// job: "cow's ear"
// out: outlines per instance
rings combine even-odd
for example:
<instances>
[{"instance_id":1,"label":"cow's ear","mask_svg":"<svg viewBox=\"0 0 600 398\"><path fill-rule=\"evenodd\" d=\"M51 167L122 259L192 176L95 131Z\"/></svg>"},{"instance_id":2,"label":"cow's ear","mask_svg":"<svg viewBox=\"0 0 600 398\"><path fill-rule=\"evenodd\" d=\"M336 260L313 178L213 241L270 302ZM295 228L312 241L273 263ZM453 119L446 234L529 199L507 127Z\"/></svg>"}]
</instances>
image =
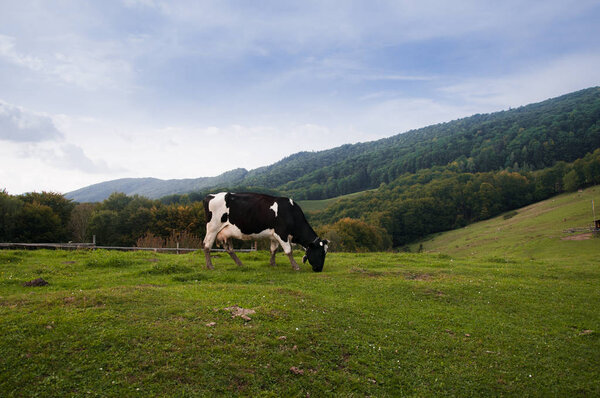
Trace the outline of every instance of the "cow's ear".
<instances>
[{"instance_id":1,"label":"cow's ear","mask_svg":"<svg viewBox=\"0 0 600 398\"><path fill-rule=\"evenodd\" d=\"M329 245L330 242L326 239L325 239L321 241L324 243L322 244Z\"/></svg>"}]
</instances>

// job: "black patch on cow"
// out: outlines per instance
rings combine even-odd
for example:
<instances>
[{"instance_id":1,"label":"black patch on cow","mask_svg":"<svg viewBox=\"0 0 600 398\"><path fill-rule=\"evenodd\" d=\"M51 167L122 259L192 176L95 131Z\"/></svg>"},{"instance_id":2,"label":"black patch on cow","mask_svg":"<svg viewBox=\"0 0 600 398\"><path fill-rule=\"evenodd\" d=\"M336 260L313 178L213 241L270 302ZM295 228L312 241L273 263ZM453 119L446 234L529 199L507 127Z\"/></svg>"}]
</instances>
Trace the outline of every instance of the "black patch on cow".
<instances>
[{"instance_id":1,"label":"black patch on cow","mask_svg":"<svg viewBox=\"0 0 600 398\"><path fill-rule=\"evenodd\" d=\"M228 218L228 213L224 213L221 218L221 222L223 223L227 222Z\"/></svg>"},{"instance_id":2,"label":"black patch on cow","mask_svg":"<svg viewBox=\"0 0 600 398\"><path fill-rule=\"evenodd\" d=\"M243 234L255 234L271 228L275 228L275 215L270 207L275 202L274 198L267 195L256 194L252 193L247 194L243 193L238 193L234 194L228 193L224 196L226 205L229 210L229 222L239 228Z\"/></svg>"}]
</instances>

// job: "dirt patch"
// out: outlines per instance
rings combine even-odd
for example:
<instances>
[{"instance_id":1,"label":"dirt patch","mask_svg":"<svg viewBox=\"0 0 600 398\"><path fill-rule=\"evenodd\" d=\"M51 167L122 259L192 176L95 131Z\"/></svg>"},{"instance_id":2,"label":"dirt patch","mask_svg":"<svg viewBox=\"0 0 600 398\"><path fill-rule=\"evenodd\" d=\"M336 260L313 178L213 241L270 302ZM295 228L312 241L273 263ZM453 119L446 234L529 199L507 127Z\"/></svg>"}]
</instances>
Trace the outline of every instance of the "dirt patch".
<instances>
[{"instance_id":1,"label":"dirt patch","mask_svg":"<svg viewBox=\"0 0 600 398\"><path fill-rule=\"evenodd\" d=\"M45 286L49 284L49 283L42 278L38 278L31 281L25 282L23 285L23 286L30 287Z\"/></svg>"},{"instance_id":2,"label":"dirt patch","mask_svg":"<svg viewBox=\"0 0 600 398\"><path fill-rule=\"evenodd\" d=\"M275 290L278 294L282 295L286 295L296 297L304 297L305 295L300 291L289 289L282 288L278 288Z\"/></svg>"},{"instance_id":3,"label":"dirt patch","mask_svg":"<svg viewBox=\"0 0 600 398\"><path fill-rule=\"evenodd\" d=\"M593 235L593 233L584 233L582 234L574 235L561 238L561 240L568 241L579 241L592 239Z\"/></svg>"},{"instance_id":4,"label":"dirt patch","mask_svg":"<svg viewBox=\"0 0 600 398\"><path fill-rule=\"evenodd\" d=\"M429 290L425 290L425 294L437 296L435 297L444 297L447 295L443 292L438 290L434 290L428 289Z\"/></svg>"},{"instance_id":5,"label":"dirt patch","mask_svg":"<svg viewBox=\"0 0 600 398\"><path fill-rule=\"evenodd\" d=\"M233 318L237 317L241 317L244 321L250 321L251 319L248 315L256 314L255 313L256 311L252 309L247 309L234 305L235 306L223 308L225 309L223 310L230 311L231 313Z\"/></svg>"},{"instance_id":6,"label":"dirt patch","mask_svg":"<svg viewBox=\"0 0 600 398\"><path fill-rule=\"evenodd\" d=\"M425 281L433 279L431 278L433 277L429 274L423 273L410 273L405 275L405 279L410 280Z\"/></svg>"}]
</instances>

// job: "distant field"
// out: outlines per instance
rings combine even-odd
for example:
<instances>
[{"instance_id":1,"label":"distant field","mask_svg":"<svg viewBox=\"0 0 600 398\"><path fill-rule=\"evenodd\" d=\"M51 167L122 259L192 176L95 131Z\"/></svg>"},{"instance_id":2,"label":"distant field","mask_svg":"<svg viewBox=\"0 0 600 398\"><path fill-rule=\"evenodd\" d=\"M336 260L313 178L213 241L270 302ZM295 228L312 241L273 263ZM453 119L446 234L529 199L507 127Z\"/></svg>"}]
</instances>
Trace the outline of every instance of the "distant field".
<instances>
[{"instance_id":1,"label":"distant field","mask_svg":"<svg viewBox=\"0 0 600 398\"><path fill-rule=\"evenodd\" d=\"M600 218L600 186L595 186L583 191L561 195L526 207L489 220L470 225L464 228L435 235L411 246L411 250L416 251L421 243L425 252L438 252L460 257L485 257L541 259L564 261L574 261L583 259L600 265L600 238L593 238L591 234L582 232L574 233L562 232L570 228L582 228L591 226L593 222L592 199L596 202L596 218Z\"/></svg>"},{"instance_id":2,"label":"distant field","mask_svg":"<svg viewBox=\"0 0 600 398\"><path fill-rule=\"evenodd\" d=\"M362 192L357 192L328 199L320 200L308 200L298 201L303 210L307 212L319 211L323 210L332 204L343 198L349 198L357 196L369 191L360 191Z\"/></svg>"},{"instance_id":3,"label":"distant field","mask_svg":"<svg viewBox=\"0 0 600 398\"><path fill-rule=\"evenodd\" d=\"M296 273L280 253L276 269L268 265L268 252L243 253L239 256L247 265L238 269L226 255L215 256L216 271L205 271L201 254L178 255L97 251L0 251L0 396L93 397L295 396L300 397L345 396L600 396L600 268L597 261L578 245L569 260L510 259L497 250L474 259L456 259L446 255L377 253L367 254L329 253L323 273L312 273L306 265ZM248 321L231 315L235 305L252 311ZM26 287L22 283L41 277L49 282L48 286Z\"/></svg>"}]
</instances>

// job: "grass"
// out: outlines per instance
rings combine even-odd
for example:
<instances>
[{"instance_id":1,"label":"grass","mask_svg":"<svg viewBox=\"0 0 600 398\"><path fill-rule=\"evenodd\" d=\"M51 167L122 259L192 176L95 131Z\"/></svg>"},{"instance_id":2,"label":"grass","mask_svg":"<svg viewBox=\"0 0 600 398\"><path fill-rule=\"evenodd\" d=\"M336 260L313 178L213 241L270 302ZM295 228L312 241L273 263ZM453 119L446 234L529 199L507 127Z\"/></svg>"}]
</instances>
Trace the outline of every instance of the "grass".
<instances>
[{"instance_id":1,"label":"grass","mask_svg":"<svg viewBox=\"0 0 600 398\"><path fill-rule=\"evenodd\" d=\"M426 239L411 246L411 251L416 251L421 243L425 252L443 253L458 257L494 257L510 259L539 259L562 262L583 261L590 264L600 264L600 239L595 239L590 236L584 240L567 240L578 234L564 233L566 229L588 227L592 225L593 219L591 201L595 200L597 210L600 209L600 185L580 192L564 194L485 221L470 225L464 228L431 236ZM596 218L600 218L600 211L597 211Z\"/></svg>"},{"instance_id":2,"label":"grass","mask_svg":"<svg viewBox=\"0 0 600 398\"><path fill-rule=\"evenodd\" d=\"M216 396L487 396L600 396L600 268L583 256L564 261L508 259L498 253L479 259L464 259L436 254L379 253L365 254L329 253L323 273L312 273L307 266L294 273L284 255L278 255L278 267L268 266L268 252L241 253L245 267L237 268L227 256L216 255L214 272L203 269L203 255L40 250L36 251L0 251L0 397L32 396L171 397ZM250 322L233 316L226 308L236 306L254 310ZM24 287L22 283L42 276L50 284L42 287Z\"/></svg>"},{"instance_id":3,"label":"grass","mask_svg":"<svg viewBox=\"0 0 600 398\"><path fill-rule=\"evenodd\" d=\"M342 199L355 197L369 191L375 191L376 189L371 190L362 191L344 195L332 198L320 200L305 200L299 201L301 208L306 212L316 212L321 211L325 209L331 205Z\"/></svg>"}]
</instances>

